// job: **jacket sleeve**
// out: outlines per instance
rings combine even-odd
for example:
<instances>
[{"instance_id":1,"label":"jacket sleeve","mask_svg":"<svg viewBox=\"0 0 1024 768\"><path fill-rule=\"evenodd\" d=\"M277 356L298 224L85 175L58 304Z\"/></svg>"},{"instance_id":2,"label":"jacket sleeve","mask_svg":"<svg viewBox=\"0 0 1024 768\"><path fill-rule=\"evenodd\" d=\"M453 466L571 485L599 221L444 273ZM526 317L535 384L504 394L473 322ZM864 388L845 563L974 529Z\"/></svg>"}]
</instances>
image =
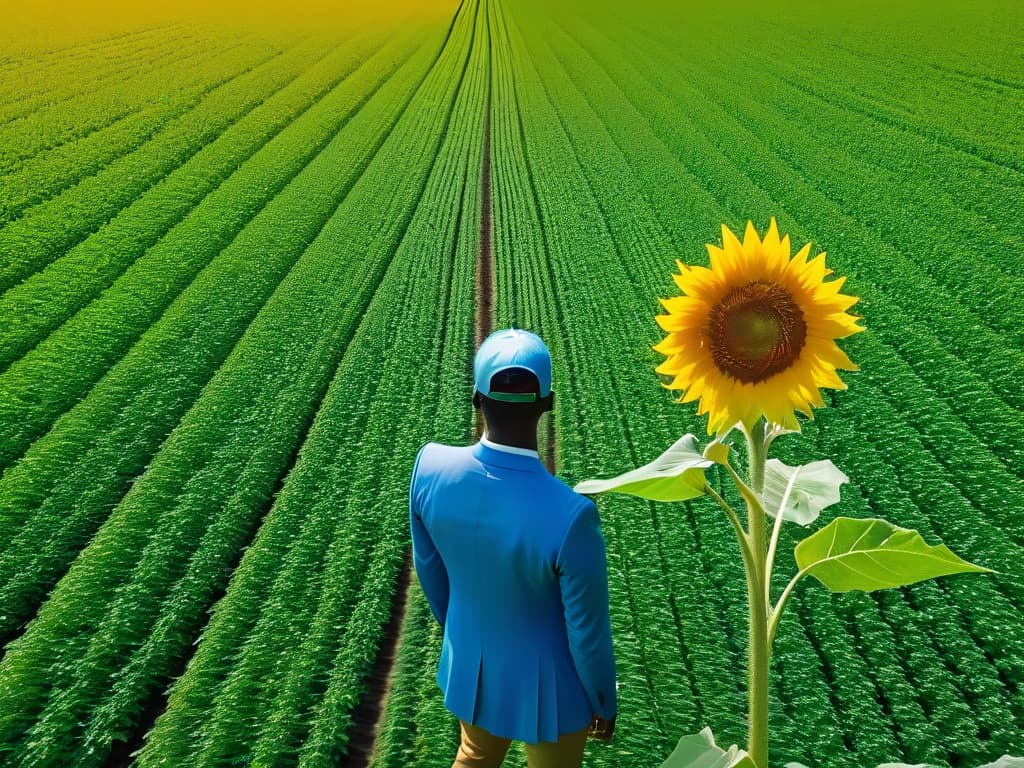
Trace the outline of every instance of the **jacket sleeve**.
<instances>
[{"instance_id":1,"label":"jacket sleeve","mask_svg":"<svg viewBox=\"0 0 1024 768\"><path fill-rule=\"evenodd\" d=\"M425 444L417 455L410 483L409 500L410 524L415 570L432 611L437 621L444 627L449 599L449 581L447 571L439 552L433 542L421 517L420 502L417 486L417 472L421 458L427 448Z\"/></svg>"},{"instance_id":2,"label":"jacket sleeve","mask_svg":"<svg viewBox=\"0 0 1024 768\"><path fill-rule=\"evenodd\" d=\"M570 525L557 557L556 566L559 578L565 621L570 649L578 675L583 685L595 714L608 719L617 713L616 674L611 632L605 543L596 506L588 500Z\"/></svg>"}]
</instances>

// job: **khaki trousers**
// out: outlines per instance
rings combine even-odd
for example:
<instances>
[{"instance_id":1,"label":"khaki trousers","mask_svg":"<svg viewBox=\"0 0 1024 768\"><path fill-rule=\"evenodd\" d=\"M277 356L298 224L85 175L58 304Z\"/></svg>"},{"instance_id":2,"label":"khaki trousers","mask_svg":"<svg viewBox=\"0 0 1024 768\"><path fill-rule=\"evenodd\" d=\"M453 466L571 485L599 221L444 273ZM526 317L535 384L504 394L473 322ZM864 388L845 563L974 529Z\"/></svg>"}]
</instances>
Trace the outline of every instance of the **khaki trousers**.
<instances>
[{"instance_id":1,"label":"khaki trousers","mask_svg":"<svg viewBox=\"0 0 1024 768\"><path fill-rule=\"evenodd\" d=\"M452 768L499 768L502 764L511 743L510 739L495 736L482 728L465 722L460 719L462 739ZM561 734L557 742L539 742L535 744L524 743L529 768L578 768L581 764L590 724L578 732Z\"/></svg>"}]
</instances>

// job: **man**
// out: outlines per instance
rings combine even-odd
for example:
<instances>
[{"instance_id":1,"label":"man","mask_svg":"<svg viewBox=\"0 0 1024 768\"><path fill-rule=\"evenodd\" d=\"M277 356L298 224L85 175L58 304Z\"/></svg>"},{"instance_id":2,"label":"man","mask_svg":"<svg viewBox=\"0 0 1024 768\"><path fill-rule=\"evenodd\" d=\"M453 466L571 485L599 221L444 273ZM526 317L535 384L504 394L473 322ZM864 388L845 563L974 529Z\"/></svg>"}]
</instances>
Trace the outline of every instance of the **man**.
<instances>
[{"instance_id":1,"label":"man","mask_svg":"<svg viewBox=\"0 0 1024 768\"><path fill-rule=\"evenodd\" d=\"M542 339L526 330L510 329L492 333L478 349L474 362L474 406L482 410L486 430L477 444L460 448L428 442L417 455L410 486L410 522L416 571L435 618L443 627L443 644L437 677L446 707L460 719L462 739L453 768L501 765L512 740L524 741L530 768L579 768L588 735L606 742L612 738L617 707L614 657L610 626L605 545L596 506L547 472L537 453L537 423L542 413L552 410L551 359Z\"/></svg>"}]
</instances>

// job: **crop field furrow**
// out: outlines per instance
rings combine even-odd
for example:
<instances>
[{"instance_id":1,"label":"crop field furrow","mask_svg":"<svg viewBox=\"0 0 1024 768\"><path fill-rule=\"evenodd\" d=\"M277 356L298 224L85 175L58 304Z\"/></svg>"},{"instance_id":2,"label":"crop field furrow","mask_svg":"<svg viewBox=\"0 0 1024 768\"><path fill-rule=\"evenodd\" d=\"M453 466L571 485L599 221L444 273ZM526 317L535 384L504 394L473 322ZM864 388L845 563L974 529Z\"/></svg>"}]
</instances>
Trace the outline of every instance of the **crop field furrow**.
<instances>
[{"instance_id":1,"label":"crop field furrow","mask_svg":"<svg viewBox=\"0 0 1024 768\"><path fill-rule=\"evenodd\" d=\"M458 725L443 706L435 679L443 633L432 614L415 574L409 590L409 606L406 613L382 723L368 768L386 768L419 764L427 768L450 765L448 749L443 753L437 746L430 754L427 745L447 745L458 743Z\"/></svg>"},{"instance_id":2,"label":"crop field furrow","mask_svg":"<svg viewBox=\"0 0 1024 768\"><path fill-rule=\"evenodd\" d=\"M949 294L945 304L959 304L1011 346L1020 346L1024 337L1011 309L1024 297L1024 285L1018 277L1009 277L976 256L980 248L991 248L993 253L1015 253L1020 244L1011 240L979 241L974 222L961 220L959 205L944 207L935 198L932 181L923 179L915 195L914 184L889 168L870 165L849 154L837 152L834 141L825 146L812 140L842 124L836 115L821 116L821 107L802 112L799 106L782 100L755 70L745 75L745 81L757 85L757 100L752 99L750 90L737 88L729 76L718 76L707 91L742 127L763 142L769 153L786 161L790 168L857 220L869 222L896 254L917 253L915 265L930 273ZM909 263L894 262L894 273L908 273ZM683 81L695 81L696 71L681 72ZM709 83L714 68L706 65L702 72ZM989 208L1000 208L1003 200L989 200ZM1020 201L1006 198L1005 203L1011 206ZM809 137L805 142L792 139L801 135ZM915 210L914 217L906 217L906 210ZM853 135L856 130L847 128L844 135Z\"/></svg>"},{"instance_id":3,"label":"crop field furrow","mask_svg":"<svg viewBox=\"0 0 1024 768\"><path fill-rule=\"evenodd\" d=\"M159 43L150 43L137 50L122 52L105 60L89 62L87 71L80 78L68 79L68 69L49 74L35 92L24 85L18 85L18 97L9 101L0 102L0 126L5 126L14 121L25 117L45 108L49 109L78 97L85 91L97 92L105 88L116 88L124 80L126 72L138 73L142 71L156 72L178 59L181 53L201 49L202 37L185 35L180 32Z\"/></svg>"},{"instance_id":4,"label":"crop field furrow","mask_svg":"<svg viewBox=\"0 0 1024 768\"><path fill-rule=\"evenodd\" d=\"M923 364L914 366L915 373L925 377L925 385L934 393L925 398L923 403L935 398L949 400L954 412L959 412L962 406L951 398L949 393L961 392L972 410L984 408L981 404L987 400L994 406L986 410L991 416L1006 427L981 433L993 451L992 458L1005 463L1016 471L1020 471L1022 457L1018 446L1013 443L1012 436L1020 428L1012 425L1019 424L1019 417L990 394L986 398L983 393L988 386L977 374L968 371L963 362L950 355L950 352L935 342L926 353L906 356L909 361L917 360ZM893 333L885 340L905 349L911 344L921 348L925 334L919 334L909 337L901 331L909 321L900 318L893 326ZM943 355L953 370L945 365L933 365L934 355ZM735 189L735 185L723 185L721 194L723 201L728 201L729 190ZM885 307L886 314L896 314L898 318L901 311L889 305ZM663 183L671 184L673 179L668 179ZM1013 386L1013 392L1019 391L1019 387ZM622 111L616 113L621 121ZM707 192L701 191L701 196L705 196ZM873 300L869 297L865 302Z\"/></svg>"},{"instance_id":5,"label":"crop field furrow","mask_svg":"<svg viewBox=\"0 0 1024 768\"><path fill-rule=\"evenodd\" d=\"M199 103L206 94L230 78L226 76L214 81L207 80L192 88L182 85L177 98L145 105L110 126L29 159L3 182L9 192L0 206L0 224L5 224L17 218L26 210L50 199L82 179L96 174L119 158L133 151L149 140L165 125Z\"/></svg>"},{"instance_id":6,"label":"crop field furrow","mask_svg":"<svg viewBox=\"0 0 1024 768\"><path fill-rule=\"evenodd\" d=\"M366 238L382 226L356 198L365 200L375 175L368 172L287 277L133 490L116 510L42 609L29 631L10 648L0 667L0 683L19 679L19 668L36 654L51 654L46 641L49 605L86 600L96 629L92 635L77 635L61 651L85 655L73 674L61 677L47 697L26 702L20 695L0 717L5 737L23 727L26 710L44 705L26 734L34 749L25 759L35 762L74 745L82 716L92 710L119 666L114 662L134 632L154 621L165 604L199 540L194 561L210 586L221 571L214 553L232 551L249 538L253 512L266 497L266 481L273 478L259 462L281 468L270 459L294 443L264 421L275 414L287 421L286 433L294 435L299 419L318 398L345 344L339 343L363 314L380 281L389 249L386 240L377 240L382 251L377 270L366 270L367 263L351 258L363 238L353 237L352 226L364 226ZM335 294L318 306L327 286L355 277L351 270L361 270L352 294ZM269 454L263 462L247 459L241 474L230 466L253 451L255 429L263 437L254 443ZM271 370L260 362L266 333L279 340ZM223 408L222 398L239 398L251 404L242 415ZM218 431L187 430L191 420L224 424ZM166 510L158 521L146 521L145 510L155 503ZM339 232L348 230L349 247L338 253L334 247ZM201 509L221 509L211 526L204 526ZM214 485L218 476L240 476L234 488ZM74 754L83 760L94 744L84 743ZM306 310L301 324L293 322L297 303ZM411 149L433 138L416 132ZM187 481L180 473L185 461L194 468ZM112 594L112 599L96 602L99 594ZM222 507L221 495L230 492L230 501ZM380 200L371 194L374 214ZM384 152L376 156L377 166L387 157ZM388 239L398 239L400 230L389 233ZM234 546L218 540L226 535ZM402 215L384 220L402 222ZM112 548L102 557L107 540ZM412 159L424 153L411 151Z\"/></svg>"},{"instance_id":7,"label":"crop field furrow","mask_svg":"<svg viewBox=\"0 0 1024 768\"><path fill-rule=\"evenodd\" d=\"M334 139L411 50L414 38L403 34L382 50L374 51L382 42L374 36L342 48L271 98L155 188L127 208L112 222L57 261L0 297L0 338L5 338L0 363L14 364L0 376L0 390L16 391L19 380L31 384L33 371L57 354L64 363L86 353L91 360L34 402L32 415L23 410L1 412L12 426L8 452L22 448L68 405L71 397L113 364L209 261L231 242L245 226ZM98 332L103 333L103 357L94 355ZM14 453L0 453L5 463L14 459ZM353 146L352 158L361 157Z\"/></svg>"},{"instance_id":8,"label":"crop field furrow","mask_svg":"<svg viewBox=\"0 0 1024 768\"><path fill-rule=\"evenodd\" d=\"M86 93L51 108L45 107L0 128L0 171L5 177L14 174L29 160L104 131L109 126L115 128L143 108L136 95L159 84L160 78L153 79L147 73L118 84L111 93ZM154 89L159 96L166 95L169 102L185 99L187 108L191 88L196 88L200 98L211 90L282 52L272 47L266 46L253 50L240 42L219 49L204 47L191 56L187 51L178 55L169 68L171 94L159 92L168 90L166 81L164 87ZM209 69L195 67L197 61L215 65Z\"/></svg>"},{"instance_id":9,"label":"crop field furrow","mask_svg":"<svg viewBox=\"0 0 1024 768\"><path fill-rule=\"evenodd\" d=\"M0 479L5 539L15 544L0 557L5 620L2 630L7 635L27 616L43 593L41 587L56 581L77 549L86 543L136 475L142 474L153 452L174 427L298 257L323 228L385 140L425 72L433 47L429 42L400 70L302 174L297 177L192 283L110 372ZM261 268L255 272L250 267L258 258ZM196 323L198 307L204 323Z\"/></svg>"},{"instance_id":10,"label":"crop field furrow","mask_svg":"<svg viewBox=\"0 0 1024 768\"><path fill-rule=\"evenodd\" d=\"M302 710L314 706L316 688L309 676L329 667L335 651L359 590L353 579L367 570L365 542L376 539L384 522L350 504L347 512L338 511L336 532L330 537L301 537L295 545L299 551L312 545L319 548L318 560L303 563L296 571L282 570L270 595L271 605L281 604L277 593L305 580L307 573L324 570L324 583L306 600L302 628L294 631L281 631L278 612L264 611L237 663L226 681L203 730L203 743L195 758L201 765L215 762L239 750L255 759L277 761L276 752L302 742L292 731L301 721ZM374 338L389 339L413 326L411 317L376 318L379 313L395 308L409 313L426 303L444 309L445 295L426 301L408 285L400 291L389 284L400 280L405 271L396 265L397 275L387 279L378 294L401 300L381 302L388 310L371 306L364 321L368 344L375 344ZM360 443L358 465L375 466L385 463L393 448L380 432L391 417L374 409L363 418L352 413L339 436L343 443ZM464 187L463 174L451 165L461 159L442 145L431 175L410 226L425 226L417 222L430 210L446 210L438 184L453 184L456 191ZM372 499L381 479L365 474L351 480L338 476L337 483L354 499ZM440 265L429 271L422 265L415 275L443 287L451 278ZM439 66L433 80L446 86L450 78L441 77L451 66L463 66L465 51L457 60L454 53ZM347 389L358 386L359 368L351 368L352 360L346 356L337 375L352 379ZM388 402L385 395L373 400L378 382L370 379L371 391L355 396L355 403ZM254 738L248 747L239 743L240 723L252 723ZM295 637L303 637L301 654L282 654ZM457 119L448 125L447 135L458 139L463 133ZM362 367L368 352L351 350ZM395 259L402 263L409 245L401 245ZM447 239L439 219L433 218L440 238ZM435 96L424 104L445 104ZM323 549L328 540L334 542L325 557ZM253 692L253 681L260 681L260 690ZM432 136L444 124L431 127ZM444 93L439 99L450 99L452 94ZM456 199L453 214L461 209Z\"/></svg>"},{"instance_id":11,"label":"crop field furrow","mask_svg":"<svg viewBox=\"0 0 1024 768\"><path fill-rule=\"evenodd\" d=\"M885 341L896 346L906 335L901 331L914 322L922 331L913 338L919 342L931 333L936 340L934 355L945 355L949 366L984 376L1000 398L1013 407L1024 405L1021 398L1024 393L1012 372L1024 366L1021 350L1010 346L996 334L986 332L957 310L940 291L931 291L917 275L912 283L893 279L893 260L903 272L911 265L900 265L898 254L876 238L872 232L837 210L827 199L767 151L751 149L751 138L746 132L730 138L733 119L710 97L700 97L703 109L719 118L706 127L695 122L703 112L696 110L655 129L670 148L691 167L696 176L706 176L706 189L725 203L741 188L763 208L777 210L780 203L772 198L773 187L781 197L795 201L800 207L792 212L796 217L823 221L824 236L833 228L826 222L837 221L836 234L848 241L850 229L861 236L850 245L879 259L837 265L848 276L875 280L899 307L886 306L882 318L909 312L917 314L894 323ZM637 105L637 109L654 121L672 102L657 94L661 90L675 91L693 99L693 90L682 81L666 79L662 73L665 68L662 60L652 60L651 66L639 75L657 88L624 86L622 91L634 97L640 95L660 106ZM926 373L932 377L946 375L947 366L928 365ZM864 308L881 300L862 290ZM638 49L630 50L630 61L642 61L646 54ZM956 328L972 326L973 334L957 333ZM750 155L746 168L740 164L740 158ZM943 313L931 311L931 307L943 306ZM941 386L938 391L950 391L950 386ZM682 130L693 121L693 130ZM756 179L747 175L754 170Z\"/></svg>"},{"instance_id":12,"label":"crop field furrow","mask_svg":"<svg viewBox=\"0 0 1024 768\"><path fill-rule=\"evenodd\" d=\"M140 147L52 198L29 209L19 218L0 229L0 289L5 291L66 253L71 248L103 227L112 217L166 177L266 99L296 78L316 57L315 47L300 46L287 52L274 55L263 63L214 89L195 107L172 122Z\"/></svg>"},{"instance_id":13,"label":"crop field furrow","mask_svg":"<svg viewBox=\"0 0 1024 768\"><path fill-rule=\"evenodd\" d=\"M1009 456L1003 455L999 457L987 454L983 459L979 458L979 465L985 462L990 462L1001 458L1011 466L1020 467L1019 454L1015 447L1007 444L1007 449L1012 452ZM912 401L926 403L930 403L932 396L924 393L919 397L914 397L913 382L907 382L911 388L909 392L901 386L899 390L904 396L909 395ZM602 168L607 170L611 149L600 152L591 152L586 154L592 157L601 157L604 164ZM922 423L921 429L928 433L929 429L927 423L929 417L934 418L934 405L929 405L928 412L921 415ZM1012 504L1003 519L1006 522L1016 519L1020 511ZM987 486L979 486L977 492L981 498L991 495ZM613 186L617 189L622 189L624 181L621 177L614 177ZM1016 480L1009 476L1003 476L1003 481L1011 486L1018 484ZM943 433L948 438L949 421L943 420ZM945 455L945 451L936 445L935 454L941 457ZM601 174L595 171L591 178L601 178ZM973 439L971 435L965 433L964 438L969 441ZM893 365L899 365L903 362L898 360L891 361ZM622 121L622 114L620 110L618 119ZM577 82L584 81L584 78L578 78ZM577 108L574 112L579 113L581 108ZM634 213L632 219L639 214Z\"/></svg>"},{"instance_id":14,"label":"crop field furrow","mask_svg":"<svg viewBox=\"0 0 1024 768\"><path fill-rule=\"evenodd\" d=\"M180 20L161 24L112 37L102 44L90 41L47 52L33 52L0 65L0 111L6 105L20 102L38 95L73 90L76 84L54 77L72 67L91 71L82 74L85 79L101 73L105 65L130 60L135 56L153 56L164 43L171 47L178 37L183 41L210 36L210 31L195 23L188 23Z\"/></svg>"},{"instance_id":15,"label":"crop field furrow","mask_svg":"<svg viewBox=\"0 0 1024 768\"><path fill-rule=\"evenodd\" d=\"M872 119L865 121L862 113L844 106L832 93L815 84L797 79L796 74L777 58L756 59L759 66L748 71L774 80L770 90L803 105L800 110L804 120L819 122L828 114L836 120L827 128L823 122L816 135L827 136L833 147L843 147L845 154L884 170L897 173L900 185L910 184L935 194L927 206L915 207L915 216L933 216L932 207L962 209L958 216L969 216L970 230L979 241L977 255L1018 280L1023 262L1019 253L1024 231L1021 221L1022 206L1015 196L1022 180L1017 173L997 170L972 156L942 148L902 129L901 125ZM1000 249L997 244L1007 239L1013 248ZM1001 200L1001 205L992 205L993 200Z\"/></svg>"}]
</instances>

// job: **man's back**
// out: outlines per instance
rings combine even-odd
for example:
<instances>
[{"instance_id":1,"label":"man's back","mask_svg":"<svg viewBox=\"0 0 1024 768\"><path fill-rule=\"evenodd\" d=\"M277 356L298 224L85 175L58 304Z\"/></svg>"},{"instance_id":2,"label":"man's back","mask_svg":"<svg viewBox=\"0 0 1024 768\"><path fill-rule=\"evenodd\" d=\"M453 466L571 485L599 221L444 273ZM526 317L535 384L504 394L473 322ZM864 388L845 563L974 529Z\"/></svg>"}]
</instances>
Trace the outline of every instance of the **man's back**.
<instances>
[{"instance_id":1,"label":"man's back","mask_svg":"<svg viewBox=\"0 0 1024 768\"><path fill-rule=\"evenodd\" d=\"M480 725L495 735L531 742L557 740L559 734L584 728L594 714L612 718L616 709L614 656L611 642L604 543L595 505L550 475L537 458L480 443L463 448L427 443L417 458L410 491L410 520L418 574L435 616L444 626L444 642L437 680L449 709L465 721Z\"/></svg>"}]
</instances>

